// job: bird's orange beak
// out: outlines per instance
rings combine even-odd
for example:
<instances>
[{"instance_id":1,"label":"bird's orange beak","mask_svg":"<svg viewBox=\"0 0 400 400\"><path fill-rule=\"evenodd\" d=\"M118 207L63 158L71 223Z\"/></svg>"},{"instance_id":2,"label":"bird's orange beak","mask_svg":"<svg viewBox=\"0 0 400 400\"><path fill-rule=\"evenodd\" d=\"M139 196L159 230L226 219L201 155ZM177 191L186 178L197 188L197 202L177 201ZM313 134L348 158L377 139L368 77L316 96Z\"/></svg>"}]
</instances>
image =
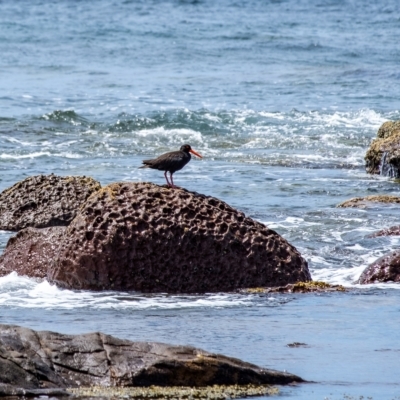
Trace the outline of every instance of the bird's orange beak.
<instances>
[{"instance_id":1,"label":"bird's orange beak","mask_svg":"<svg viewBox=\"0 0 400 400\"><path fill-rule=\"evenodd\" d=\"M190 149L189 152L195 155L200 158L203 158L201 155L192 149Z\"/></svg>"}]
</instances>

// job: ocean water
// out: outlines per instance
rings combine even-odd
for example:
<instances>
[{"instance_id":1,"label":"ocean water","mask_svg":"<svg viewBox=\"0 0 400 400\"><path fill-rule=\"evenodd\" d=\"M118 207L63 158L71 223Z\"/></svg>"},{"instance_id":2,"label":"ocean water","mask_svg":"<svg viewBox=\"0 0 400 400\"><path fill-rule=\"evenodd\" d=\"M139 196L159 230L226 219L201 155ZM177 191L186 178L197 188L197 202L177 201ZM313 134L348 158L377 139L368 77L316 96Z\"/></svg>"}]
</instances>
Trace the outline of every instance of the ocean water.
<instances>
[{"instance_id":1,"label":"ocean water","mask_svg":"<svg viewBox=\"0 0 400 400\"><path fill-rule=\"evenodd\" d=\"M229 294L181 295L75 291L61 290L47 283L11 274L0 279L0 323L17 324L40 330L52 330L65 333L82 333L96 330L132 340L149 340L191 345L243 359L261 366L294 372L312 383L282 388L279 398L307 400L372 399L400 399L399 369L400 365L400 286L395 284L359 286L355 282L365 267L379 257L399 247L400 237L370 237L377 230L400 224L399 207L377 204L367 209L342 209L335 206L349 198L374 194L398 195L399 183L391 179L365 174L364 155L382 122L400 119L400 5L399 1L241 0L91 1L2 0L0 4L0 191L29 176L40 174L90 175L104 184L117 181L148 181L164 184L162 172L138 169L142 160L189 144L205 158L194 159L173 177L177 185L221 199L272 228L297 247L309 263L313 279L348 286L349 292L324 294ZM13 234L0 231L0 251ZM287 346L295 342L305 343L300 347Z\"/></svg>"}]
</instances>

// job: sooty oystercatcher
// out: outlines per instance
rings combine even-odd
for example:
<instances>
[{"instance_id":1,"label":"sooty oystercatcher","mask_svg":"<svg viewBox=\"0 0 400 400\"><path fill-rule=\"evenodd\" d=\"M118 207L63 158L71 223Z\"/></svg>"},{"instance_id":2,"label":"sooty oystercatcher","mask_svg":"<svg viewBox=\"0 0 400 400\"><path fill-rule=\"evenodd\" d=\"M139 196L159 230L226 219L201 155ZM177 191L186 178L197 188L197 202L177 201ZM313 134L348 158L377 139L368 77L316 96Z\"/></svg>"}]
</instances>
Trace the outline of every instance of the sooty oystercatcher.
<instances>
[{"instance_id":1,"label":"sooty oystercatcher","mask_svg":"<svg viewBox=\"0 0 400 400\"><path fill-rule=\"evenodd\" d=\"M191 153L195 155L200 158L202 158L202 156L193 150L190 145L186 144L181 146L180 150L166 153L161 155L157 159L144 160L141 162L145 165L139 168L150 168L165 171L164 173L167 183L170 187L175 187L173 181L172 175L177 171L183 168L191 159ZM169 171L170 175L171 182L169 181L167 175Z\"/></svg>"}]
</instances>

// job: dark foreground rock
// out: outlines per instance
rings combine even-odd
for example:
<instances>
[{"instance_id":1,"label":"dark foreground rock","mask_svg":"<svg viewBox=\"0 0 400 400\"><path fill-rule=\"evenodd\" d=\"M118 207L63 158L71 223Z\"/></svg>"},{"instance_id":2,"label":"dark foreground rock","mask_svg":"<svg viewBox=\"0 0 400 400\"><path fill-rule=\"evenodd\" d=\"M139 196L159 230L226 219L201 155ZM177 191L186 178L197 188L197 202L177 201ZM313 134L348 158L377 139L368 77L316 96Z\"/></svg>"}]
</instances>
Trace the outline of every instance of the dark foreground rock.
<instances>
[{"instance_id":1,"label":"dark foreground rock","mask_svg":"<svg viewBox=\"0 0 400 400\"><path fill-rule=\"evenodd\" d=\"M400 178L400 121L388 121L383 124L378 131L377 137L371 144L365 156L367 173L378 174L395 178Z\"/></svg>"},{"instance_id":2,"label":"dark foreground rock","mask_svg":"<svg viewBox=\"0 0 400 400\"><path fill-rule=\"evenodd\" d=\"M126 290L136 290L144 292L202 292L231 291L242 287L279 286L311 279L307 264L298 251L278 234L217 199L177 188L173 189L148 183L115 183L103 188L92 195L80 209L76 217L68 227L62 239L58 256L49 272L48 279L64 288L101 290L105 289Z\"/></svg>"},{"instance_id":3,"label":"dark foreground rock","mask_svg":"<svg viewBox=\"0 0 400 400\"><path fill-rule=\"evenodd\" d=\"M126 387L137 386L186 386L271 384L287 384L304 381L299 377L288 373L264 368L236 359L186 346L174 346L160 343L144 342L131 342L100 333L92 333L80 335L67 335L44 331L36 331L26 328L8 325L0 325L0 394L14 391L14 395L22 395L24 391L46 390L50 393L55 390L70 388L96 386Z\"/></svg>"},{"instance_id":4,"label":"dark foreground rock","mask_svg":"<svg viewBox=\"0 0 400 400\"><path fill-rule=\"evenodd\" d=\"M69 224L75 216L78 209L92 193L100 189L100 184L92 178L86 177L62 177L54 175L40 175L27 178L0 193L0 230L4 230L17 231L27 227L36 227L40 228L54 226L65 226Z\"/></svg>"},{"instance_id":5,"label":"dark foreground rock","mask_svg":"<svg viewBox=\"0 0 400 400\"><path fill-rule=\"evenodd\" d=\"M0 276L4 276L14 271L21 275L26 275L35 278L47 278L48 274L48 270L52 265L54 259L58 254L60 243L66 227L52 227L40 229L32 228L27 228L20 231L8 241L7 246L3 254L0 258Z\"/></svg>"},{"instance_id":6,"label":"dark foreground rock","mask_svg":"<svg viewBox=\"0 0 400 400\"><path fill-rule=\"evenodd\" d=\"M361 275L358 282L361 284L369 284L387 282L400 282L400 251L395 251L391 253L380 258L366 268Z\"/></svg>"}]
</instances>

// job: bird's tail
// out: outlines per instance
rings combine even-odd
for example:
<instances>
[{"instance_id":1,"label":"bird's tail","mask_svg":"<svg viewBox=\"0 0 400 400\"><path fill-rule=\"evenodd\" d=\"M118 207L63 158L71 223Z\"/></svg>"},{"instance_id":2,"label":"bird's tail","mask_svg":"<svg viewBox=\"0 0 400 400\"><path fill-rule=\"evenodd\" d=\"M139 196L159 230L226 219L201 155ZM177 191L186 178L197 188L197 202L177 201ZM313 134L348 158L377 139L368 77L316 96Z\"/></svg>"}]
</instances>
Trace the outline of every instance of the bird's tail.
<instances>
[{"instance_id":1,"label":"bird's tail","mask_svg":"<svg viewBox=\"0 0 400 400\"><path fill-rule=\"evenodd\" d=\"M139 168L148 168L152 165L146 161L148 160L144 160L144 161L141 162L145 165L140 166Z\"/></svg>"}]
</instances>

